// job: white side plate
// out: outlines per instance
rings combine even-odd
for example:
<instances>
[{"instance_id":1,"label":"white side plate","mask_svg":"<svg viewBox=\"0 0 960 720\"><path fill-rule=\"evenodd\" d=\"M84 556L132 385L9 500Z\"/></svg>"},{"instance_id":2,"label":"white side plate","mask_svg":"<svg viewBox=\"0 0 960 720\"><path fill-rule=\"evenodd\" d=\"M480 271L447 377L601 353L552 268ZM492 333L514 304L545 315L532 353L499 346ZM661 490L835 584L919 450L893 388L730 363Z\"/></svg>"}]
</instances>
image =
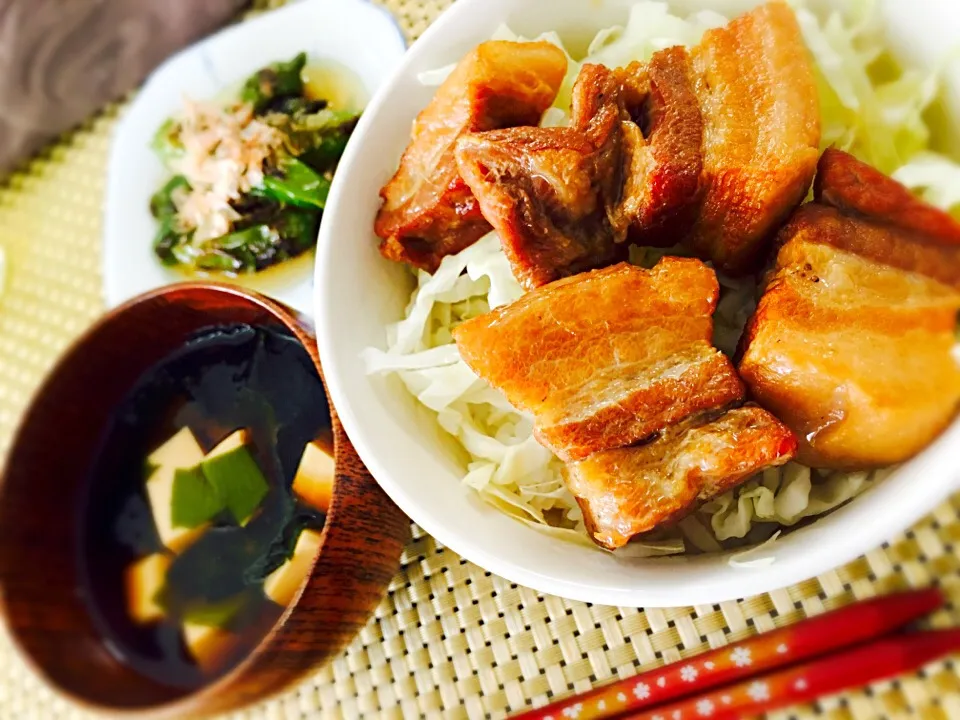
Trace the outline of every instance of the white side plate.
<instances>
[{"instance_id":1,"label":"white side plate","mask_svg":"<svg viewBox=\"0 0 960 720\"><path fill-rule=\"evenodd\" d=\"M183 274L161 265L151 250L157 226L147 207L151 196L165 180L168 174L148 145L161 123L181 106L183 96L201 99L209 98L240 83L243 79L268 63L287 59L304 50L314 60L334 62L351 70L362 84L366 97L371 98L405 53L405 38L390 14L365 0L304 0L219 32L169 58L148 79L117 127L109 160L104 225L104 286L106 303L110 308L150 289L187 279ZM295 261L295 269L243 280L245 285L262 291L308 315L312 315L312 262L308 259Z\"/></svg>"}]
</instances>

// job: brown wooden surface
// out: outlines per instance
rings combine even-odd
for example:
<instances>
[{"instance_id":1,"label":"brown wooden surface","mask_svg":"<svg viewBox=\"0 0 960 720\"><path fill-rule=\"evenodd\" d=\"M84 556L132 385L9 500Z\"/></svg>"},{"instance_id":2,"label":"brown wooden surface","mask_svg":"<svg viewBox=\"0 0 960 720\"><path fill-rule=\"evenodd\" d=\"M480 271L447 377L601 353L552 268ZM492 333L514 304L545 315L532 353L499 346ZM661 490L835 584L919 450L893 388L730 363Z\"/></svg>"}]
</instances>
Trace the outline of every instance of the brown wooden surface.
<instances>
[{"instance_id":1,"label":"brown wooden surface","mask_svg":"<svg viewBox=\"0 0 960 720\"><path fill-rule=\"evenodd\" d=\"M16 437L0 487L0 607L12 636L36 671L61 692L92 708L176 718L233 710L286 688L338 652L366 624L397 568L410 523L383 493L361 463L332 410L337 475L318 560L302 594L249 658L216 682L191 694L159 684L125 667L103 645L89 617L77 581L77 527L79 502L104 428L113 410L142 372L199 329L222 323L285 326L302 341L319 369L319 360L310 323L275 303L239 289L187 283L159 290L110 313L72 347L41 387Z\"/></svg>"}]
</instances>

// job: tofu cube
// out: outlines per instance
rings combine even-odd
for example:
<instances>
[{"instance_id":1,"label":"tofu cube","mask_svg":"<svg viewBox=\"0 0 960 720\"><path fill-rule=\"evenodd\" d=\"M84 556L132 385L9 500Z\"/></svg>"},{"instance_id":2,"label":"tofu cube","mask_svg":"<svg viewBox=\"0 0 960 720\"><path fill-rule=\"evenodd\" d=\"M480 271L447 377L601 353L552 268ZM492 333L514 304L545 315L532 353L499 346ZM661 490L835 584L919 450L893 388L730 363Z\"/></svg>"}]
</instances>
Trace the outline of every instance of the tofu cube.
<instances>
[{"instance_id":1,"label":"tofu cube","mask_svg":"<svg viewBox=\"0 0 960 720\"><path fill-rule=\"evenodd\" d=\"M171 561L168 555L161 553L156 553L140 559L127 568L125 572L125 591L128 614L133 621L140 624L146 624L162 620L165 615L163 608L156 602L155 598L166 582L166 577Z\"/></svg>"},{"instance_id":2,"label":"tofu cube","mask_svg":"<svg viewBox=\"0 0 960 720\"><path fill-rule=\"evenodd\" d=\"M329 510L335 476L335 464L331 453L322 448L317 443L307 443L292 486L293 493L306 504L325 513Z\"/></svg>"},{"instance_id":3,"label":"tofu cube","mask_svg":"<svg viewBox=\"0 0 960 720\"><path fill-rule=\"evenodd\" d=\"M285 607L291 602L308 575L312 562L319 552L321 535L319 530L304 529L301 533L297 541L292 557L266 578L264 585L264 592L273 602Z\"/></svg>"},{"instance_id":4,"label":"tofu cube","mask_svg":"<svg viewBox=\"0 0 960 720\"><path fill-rule=\"evenodd\" d=\"M202 449L189 428L183 428L148 457L148 463L156 468L146 482L146 490L157 530L162 543L174 553L180 553L202 535L207 525L194 528L174 528L172 521L172 505L174 476L178 468L191 468L196 466L203 460L204 454Z\"/></svg>"},{"instance_id":5,"label":"tofu cube","mask_svg":"<svg viewBox=\"0 0 960 720\"><path fill-rule=\"evenodd\" d=\"M155 467L191 467L197 465L203 458L203 451L190 429L185 426L166 442L147 457L149 464Z\"/></svg>"},{"instance_id":6,"label":"tofu cube","mask_svg":"<svg viewBox=\"0 0 960 720\"><path fill-rule=\"evenodd\" d=\"M183 626L183 635L186 646L190 654L201 669L206 672L215 672L229 661L239 642L239 636L216 626L185 622Z\"/></svg>"}]
</instances>

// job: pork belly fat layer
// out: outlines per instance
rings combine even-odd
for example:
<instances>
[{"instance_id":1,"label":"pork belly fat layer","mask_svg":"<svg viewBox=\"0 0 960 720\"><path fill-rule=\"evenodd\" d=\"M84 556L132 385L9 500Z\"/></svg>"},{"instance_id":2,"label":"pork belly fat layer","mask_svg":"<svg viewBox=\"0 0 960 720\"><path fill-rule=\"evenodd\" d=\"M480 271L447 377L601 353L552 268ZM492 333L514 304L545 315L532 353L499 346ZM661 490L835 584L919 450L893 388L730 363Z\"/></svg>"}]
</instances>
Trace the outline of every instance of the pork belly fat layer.
<instances>
[{"instance_id":1,"label":"pork belly fat layer","mask_svg":"<svg viewBox=\"0 0 960 720\"><path fill-rule=\"evenodd\" d=\"M849 215L860 216L912 232L944 245L960 245L960 225L947 213L924 202L911 193L906 187L844 151L828 148L820 157L814 187L814 199L819 203L832 206Z\"/></svg>"},{"instance_id":2,"label":"pork belly fat layer","mask_svg":"<svg viewBox=\"0 0 960 720\"><path fill-rule=\"evenodd\" d=\"M414 123L411 142L403 156L396 174L380 192L383 202L375 223L375 231L382 240L381 253L390 259L409 263L433 273L444 256L461 251L490 230L471 191L459 176L454 155L456 139L465 133L525 125L537 125L542 114L553 102L566 72L567 62L563 52L553 44L545 42L522 43L502 41L491 41L480 45L462 59Z\"/></svg>"},{"instance_id":3,"label":"pork belly fat layer","mask_svg":"<svg viewBox=\"0 0 960 720\"><path fill-rule=\"evenodd\" d=\"M939 282L836 248L831 235L838 224L846 226L842 232L876 234L874 226L857 229L861 221L838 217L833 209L806 205L783 232L788 239L778 254L776 267L745 334L740 372L755 398L792 428L800 440L799 461L815 467L850 469L883 466L907 460L931 442L951 421L960 402L960 365L952 355L960 294ZM825 214L830 222L818 222Z\"/></svg>"},{"instance_id":4,"label":"pork belly fat layer","mask_svg":"<svg viewBox=\"0 0 960 720\"><path fill-rule=\"evenodd\" d=\"M536 434L541 443L551 448L565 461L582 460L600 448L613 448L633 443L696 413L726 406L744 396L744 387L729 359L706 341L699 341L657 361L618 365L599 371L580 386L558 391L538 418Z\"/></svg>"},{"instance_id":5,"label":"pork belly fat layer","mask_svg":"<svg viewBox=\"0 0 960 720\"><path fill-rule=\"evenodd\" d=\"M707 31L701 43L691 52L704 125L703 164L705 194L691 245L724 270L735 274L753 268L776 230L803 198L815 173L820 139L820 113L813 71L794 12L783 2L771 2L741 16L724 27Z\"/></svg>"},{"instance_id":6,"label":"pork belly fat layer","mask_svg":"<svg viewBox=\"0 0 960 720\"><path fill-rule=\"evenodd\" d=\"M849 217L836 208L809 202L798 210L780 235L780 241L801 234L807 241L825 244L884 265L919 274L960 290L960 244L941 243L938 238L919 234L866 218Z\"/></svg>"},{"instance_id":7,"label":"pork belly fat layer","mask_svg":"<svg viewBox=\"0 0 960 720\"><path fill-rule=\"evenodd\" d=\"M581 507L589 534L596 543L611 550L624 546L631 538L689 514L702 502L726 492L765 468L785 464L795 453L796 440L790 430L768 412L756 406L746 406L730 411L715 419L702 416L668 429L657 440L641 446L621 448L598 453L580 462L569 464L565 471L566 482Z\"/></svg>"},{"instance_id":8,"label":"pork belly fat layer","mask_svg":"<svg viewBox=\"0 0 960 720\"><path fill-rule=\"evenodd\" d=\"M519 408L535 415L538 439L563 459L581 458L599 450L636 442L674 421L709 407L722 407L742 398L743 386L729 362L710 346L712 319L719 291L714 273L697 259L665 258L650 271L624 263L552 283L527 294L514 303L461 324L453 333L461 355L471 368Z\"/></svg>"}]
</instances>

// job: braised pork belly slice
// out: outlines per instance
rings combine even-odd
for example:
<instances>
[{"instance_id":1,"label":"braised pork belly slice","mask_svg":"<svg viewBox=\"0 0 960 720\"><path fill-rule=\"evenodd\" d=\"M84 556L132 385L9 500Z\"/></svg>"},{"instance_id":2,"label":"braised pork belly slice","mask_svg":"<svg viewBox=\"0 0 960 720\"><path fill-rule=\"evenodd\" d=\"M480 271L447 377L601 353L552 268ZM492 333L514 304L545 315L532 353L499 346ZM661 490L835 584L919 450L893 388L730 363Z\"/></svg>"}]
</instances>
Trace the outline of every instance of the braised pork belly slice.
<instances>
[{"instance_id":1,"label":"braised pork belly slice","mask_svg":"<svg viewBox=\"0 0 960 720\"><path fill-rule=\"evenodd\" d=\"M700 261L665 257L650 271L624 263L551 283L527 294L518 301L461 324L453 333L462 358L478 375L505 394L512 405L534 415L538 440L565 461L580 459L596 452L640 441L672 423L703 410L724 407L741 399L745 390L728 359L711 346L712 318L719 292L715 274Z\"/></svg>"},{"instance_id":2,"label":"braised pork belly slice","mask_svg":"<svg viewBox=\"0 0 960 720\"><path fill-rule=\"evenodd\" d=\"M864 217L876 222L916 233L918 242L930 244L960 245L960 225L947 213L919 199L900 183L843 151L829 148L820 156L814 187L814 199L819 203L834 207L848 215Z\"/></svg>"},{"instance_id":3,"label":"braised pork belly slice","mask_svg":"<svg viewBox=\"0 0 960 720\"><path fill-rule=\"evenodd\" d=\"M459 172L479 202L482 213L498 233L515 277L528 290L586 270L606 266L626 257L626 247L619 244L626 236L627 220L616 213L623 184L623 134L621 130L620 85L612 73L598 66L587 66L581 71L573 91L575 125L563 128L520 128L464 135L457 143L456 157Z\"/></svg>"},{"instance_id":4,"label":"braised pork belly slice","mask_svg":"<svg viewBox=\"0 0 960 720\"><path fill-rule=\"evenodd\" d=\"M547 42L528 43L492 41L480 45L462 59L415 121L411 140L392 179L381 189L382 205L375 223L376 234L382 239L381 253L389 259L408 263L431 272L435 270L443 257L466 248L490 230L471 191L459 176L454 156L456 139L466 133L527 125L537 125L543 113L552 103L566 73L567 61L562 50Z\"/></svg>"},{"instance_id":5,"label":"braised pork belly slice","mask_svg":"<svg viewBox=\"0 0 960 720\"><path fill-rule=\"evenodd\" d=\"M790 430L768 412L758 407L749 405L723 413L697 416L666 430L656 439L643 445L615 449L597 453L584 460L566 465L565 478L568 486L580 505L589 534L596 543L611 550L624 546L631 538L682 518L696 509L699 504L731 489L765 468L782 465L792 458L796 448L796 440Z\"/></svg>"},{"instance_id":6,"label":"braised pork belly slice","mask_svg":"<svg viewBox=\"0 0 960 720\"><path fill-rule=\"evenodd\" d=\"M701 194L703 123L693 83L691 62L687 51L679 46L654 53L645 69L650 84L647 97L630 96L630 84L626 84L625 106L633 122L624 124L626 171L621 203L630 220L629 241L637 245L668 247L677 244L689 233L698 212ZM625 70L630 75L637 75L640 69L632 65Z\"/></svg>"},{"instance_id":7,"label":"braised pork belly slice","mask_svg":"<svg viewBox=\"0 0 960 720\"><path fill-rule=\"evenodd\" d=\"M616 177L623 187L608 193L608 212L616 229L628 228L630 243L665 247L678 243L689 231L698 210L701 186L703 123L694 89L690 57L685 49L678 46L655 52L647 64L633 63L624 69L610 70L600 65L584 65L573 91L573 125L589 134L607 113L619 117L622 172Z\"/></svg>"},{"instance_id":8,"label":"braised pork belly slice","mask_svg":"<svg viewBox=\"0 0 960 720\"><path fill-rule=\"evenodd\" d=\"M695 413L726 406L743 397L743 386L732 368L730 360L707 341L699 340L659 359L648 358L634 363L622 363L600 370L579 386L558 390L538 417L536 436L544 446L563 450L557 455L566 460L584 459L600 447L611 448L631 444ZM651 328L651 335L657 335L662 328Z\"/></svg>"},{"instance_id":9,"label":"braised pork belly slice","mask_svg":"<svg viewBox=\"0 0 960 720\"><path fill-rule=\"evenodd\" d=\"M699 192L701 127L699 108L691 86L689 57L683 47L657 52L646 66L638 63L613 71L598 65L584 65L573 89L572 127L566 128L520 128L509 131L477 133L460 138L456 155L460 173L478 201L483 214L498 232L517 279L528 289L592 268L606 266L626 256L621 243L627 238L646 244L673 245L691 226Z\"/></svg>"},{"instance_id":10,"label":"braised pork belly slice","mask_svg":"<svg viewBox=\"0 0 960 720\"><path fill-rule=\"evenodd\" d=\"M691 54L704 126L703 159L704 198L690 242L699 255L712 260L718 268L735 274L748 270L760 259L775 231L804 198L815 172L820 138L820 118L817 92L812 68L794 12L783 2L771 2L739 17L724 27L709 30Z\"/></svg>"},{"instance_id":11,"label":"braised pork belly slice","mask_svg":"<svg viewBox=\"0 0 960 720\"><path fill-rule=\"evenodd\" d=\"M875 260L908 257L910 240L896 231L861 219L844 217L837 209L811 204L800 209L782 233L783 243L766 289L741 341L744 349L739 371L757 400L783 420L800 437L799 461L815 467L850 469L882 466L906 460L924 448L950 423L960 402L960 365L953 354L960 293L939 281ZM930 274L942 275L935 266Z\"/></svg>"},{"instance_id":12,"label":"braised pork belly slice","mask_svg":"<svg viewBox=\"0 0 960 720\"><path fill-rule=\"evenodd\" d=\"M610 162L620 155L594 146L583 134L571 128L515 128L465 136L458 142L456 155L461 175L477 198L484 215L498 233L515 277L528 290L569 275L610 264L626 257L626 247L617 244L605 208L600 187L611 176L619 177L618 168Z\"/></svg>"}]
</instances>

